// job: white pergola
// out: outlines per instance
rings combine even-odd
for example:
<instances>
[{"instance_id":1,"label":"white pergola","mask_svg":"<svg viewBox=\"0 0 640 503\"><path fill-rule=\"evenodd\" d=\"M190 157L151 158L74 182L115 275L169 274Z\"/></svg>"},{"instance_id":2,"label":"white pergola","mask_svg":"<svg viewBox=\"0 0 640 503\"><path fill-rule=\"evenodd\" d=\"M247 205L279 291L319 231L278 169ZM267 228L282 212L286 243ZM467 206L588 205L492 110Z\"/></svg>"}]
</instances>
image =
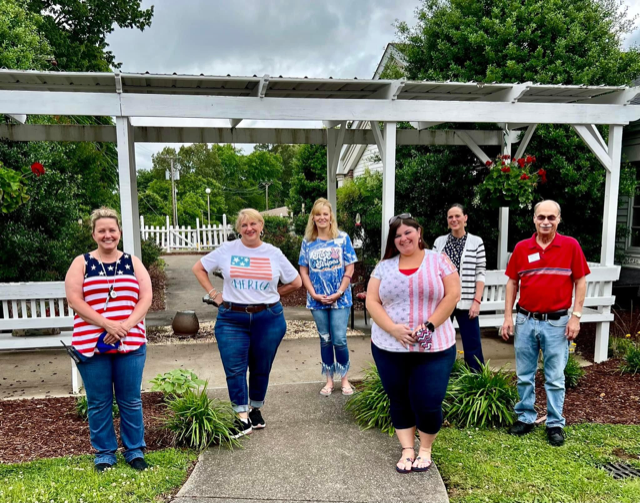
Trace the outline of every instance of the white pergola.
<instances>
[{"instance_id":1,"label":"white pergola","mask_svg":"<svg viewBox=\"0 0 640 503\"><path fill-rule=\"evenodd\" d=\"M140 255L140 239L135 160L135 142L197 143L302 143L327 145L328 199L335 203L337 182L336 177L342 147L351 144L377 144L383 164L383 247L386 240L387 222L395 212L395 145L467 145L483 164L489 158L482 149L488 145L500 145L503 152L511 154L511 145L520 142L515 156L522 157L538 124L570 124L606 169L606 186L602 235L601 266L612 266L614 262L615 233L623 126L640 118L640 107L628 105L640 91L640 87L574 86L541 85L532 83L502 84L409 81L405 80L359 80L257 77L137 74L131 73L73 73L0 70L0 113L14 116L18 122L24 122L24 115L115 116L116 126L38 125L12 124L0 126L0 137L18 141L108 141L117 143L124 250ZM136 118L179 119L227 119L228 128L176 127L133 127L131 120ZM243 120L278 121L322 121L326 129L280 128L238 128ZM431 130L427 128L444 122L497 124L500 130ZM500 222L499 268L505 267L507 256L507 211L501 211ZM595 125L609 125L609 138L603 139ZM411 122L415 130L396 130L397 122ZM359 125L353 129L346 128L351 120Z\"/></svg>"}]
</instances>

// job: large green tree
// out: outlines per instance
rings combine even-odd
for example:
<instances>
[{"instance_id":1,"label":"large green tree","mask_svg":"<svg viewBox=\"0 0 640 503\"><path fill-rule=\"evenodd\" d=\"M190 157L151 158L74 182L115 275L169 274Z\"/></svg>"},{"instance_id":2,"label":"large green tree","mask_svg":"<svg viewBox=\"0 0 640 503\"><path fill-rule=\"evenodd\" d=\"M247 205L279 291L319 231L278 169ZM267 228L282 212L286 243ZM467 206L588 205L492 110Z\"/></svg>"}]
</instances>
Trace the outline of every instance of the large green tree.
<instances>
[{"instance_id":1,"label":"large green tree","mask_svg":"<svg viewBox=\"0 0 640 503\"><path fill-rule=\"evenodd\" d=\"M326 197L327 193L327 154L326 147L322 145L303 145L300 149L295 159L293 166L293 173L289 198L287 204L288 208L296 215L302 212L302 206L304 203L304 210L307 214L311 209L316 199L320 197Z\"/></svg>"},{"instance_id":2,"label":"large green tree","mask_svg":"<svg viewBox=\"0 0 640 503\"><path fill-rule=\"evenodd\" d=\"M640 74L640 54L637 48L622 50L622 37L634 27L618 0L424 0L417 12L417 23L412 27L404 23L397 24L397 32L407 63L404 70L408 79L416 79L491 82L534 82L558 84L619 85L629 83ZM490 266L495 264L497 211L487 211L473 189L482 181L486 170L467 149L452 147L413 147L399 149L397 157L398 179L397 210L411 209L426 225L427 241L446 231L444 212L452 202L464 203L470 211L470 231L480 234L487 242ZM527 149L547 171L548 183L540 186L538 196L556 199L563 207L562 231L579 238L590 261L599 259L605 170L568 126L539 126ZM529 207L511 212L509 249L520 239L533 233ZM635 189L635 170L625 163L622 172L620 194L631 194ZM493 156L499 153L496 149L486 148L487 155ZM606 127L600 131L606 139Z\"/></svg>"}]
</instances>

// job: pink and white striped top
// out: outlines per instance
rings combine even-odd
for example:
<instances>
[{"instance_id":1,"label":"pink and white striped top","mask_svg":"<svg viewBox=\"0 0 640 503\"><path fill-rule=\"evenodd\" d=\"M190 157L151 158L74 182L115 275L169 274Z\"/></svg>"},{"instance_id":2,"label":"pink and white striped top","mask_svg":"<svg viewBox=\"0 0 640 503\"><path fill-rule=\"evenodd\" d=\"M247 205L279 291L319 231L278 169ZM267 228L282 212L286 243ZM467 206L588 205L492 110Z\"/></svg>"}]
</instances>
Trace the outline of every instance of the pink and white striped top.
<instances>
[{"instance_id":1,"label":"pink and white striped top","mask_svg":"<svg viewBox=\"0 0 640 503\"><path fill-rule=\"evenodd\" d=\"M384 309L394 323L408 325L413 329L426 321L443 298L445 293L442 278L456 272L456 268L446 255L430 250L425 250L425 256L418 270L414 273L408 276L399 271L399 256L379 262L371 276L380 280L379 295ZM396 338L384 331L374 322L372 328L372 342L380 349L395 352L439 352L447 349L455 344L455 329L448 318L443 324L437 327L433 335L431 348L426 350L416 343L405 349Z\"/></svg>"},{"instance_id":2,"label":"pink and white striped top","mask_svg":"<svg viewBox=\"0 0 640 503\"><path fill-rule=\"evenodd\" d=\"M84 300L96 311L106 318L117 321L124 321L131 315L139 299L139 283L134 273L132 260L130 255L124 253L118 263L102 264L88 253L84 255L85 261L85 273L83 285ZM95 353L98 340L104 329L86 322L77 313L74 318L74 327L72 339L72 345L79 353L90 358ZM105 353L126 353L136 350L146 343L146 331L143 319L136 326L132 328L117 349L109 350ZM110 299L105 312L105 305L111 284L118 296Z\"/></svg>"}]
</instances>

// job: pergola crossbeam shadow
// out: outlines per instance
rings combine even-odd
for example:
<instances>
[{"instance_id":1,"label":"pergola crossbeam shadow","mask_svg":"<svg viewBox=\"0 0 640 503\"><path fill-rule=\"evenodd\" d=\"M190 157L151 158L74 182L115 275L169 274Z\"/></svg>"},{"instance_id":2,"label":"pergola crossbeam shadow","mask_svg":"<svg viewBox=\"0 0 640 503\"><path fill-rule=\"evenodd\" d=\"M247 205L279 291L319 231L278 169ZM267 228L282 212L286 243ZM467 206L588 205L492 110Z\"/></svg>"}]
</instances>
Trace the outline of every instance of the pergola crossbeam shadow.
<instances>
[{"instance_id":1,"label":"pergola crossbeam shadow","mask_svg":"<svg viewBox=\"0 0 640 503\"><path fill-rule=\"evenodd\" d=\"M140 255L134 142L189 143L302 143L327 145L328 198L335 203L336 180L342 145L378 145L383 165L383 220L382 243L386 243L387 221L395 212L395 153L397 145L468 145L482 163L489 159L481 146L500 146L502 153L511 154L511 144L521 140L516 156L523 156L538 123L572 125L607 170L602 239L601 266L613 267L618 192L623 125L640 119L640 107L628 106L640 89L623 86L565 86L532 84L496 84L394 80L324 79L187 75L167 75L112 73L77 73L0 70L0 112L21 119L26 115L115 116L117 126L71 126L4 125L0 127L0 137L18 141L117 141L124 249ZM229 128L147 127L132 126L131 118L225 119ZM266 129L237 127L245 120L285 121L290 120L321 121L330 129L278 128ZM462 130L434 131L426 129L441 123L486 123L498 125L499 131ZM606 360L609 322L598 324L595 361ZM499 256L501 265L506 261L506 211L501 213ZM609 137L606 145L595 125L609 125ZM397 130L397 122L410 122L417 130ZM608 305L601 314L611 313Z\"/></svg>"}]
</instances>

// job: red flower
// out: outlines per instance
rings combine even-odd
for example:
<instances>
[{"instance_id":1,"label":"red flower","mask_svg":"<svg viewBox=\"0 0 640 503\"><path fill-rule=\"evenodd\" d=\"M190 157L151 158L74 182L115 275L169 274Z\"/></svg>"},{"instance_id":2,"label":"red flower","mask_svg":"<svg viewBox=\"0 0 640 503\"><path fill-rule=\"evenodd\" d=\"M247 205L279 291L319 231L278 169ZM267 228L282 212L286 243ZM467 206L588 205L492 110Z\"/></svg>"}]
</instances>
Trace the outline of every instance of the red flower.
<instances>
[{"instance_id":1,"label":"red flower","mask_svg":"<svg viewBox=\"0 0 640 503\"><path fill-rule=\"evenodd\" d=\"M525 173L522 173L521 177L519 178L522 180L526 180L530 179L530 176Z\"/></svg>"},{"instance_id":2,"label":"red flower","mask_svg":"<svg viewBox=\"0 0 640 503\"><path fill-rule=\"evenodd\" d=\"M546 175L546 170L542 169L541 169L539 170L538 170L537 174L541 176L541 177L545 177Z\"/></svg>"},{"instance_id":3,"label":"red flower","mask_svg":"<svg viewBox=\"0 0 640 503\"><path fill-rule=\"evenodd\" d=\"M507 160L509 160L511 158L510 155L506 155L506 154L504 155L500 158Z\"/></svg>"},{"instance_id":4,"label":"red flower","mask_svg":"<svg viewBox=\"0 0 640 503\"><path fill-rule=\"evenodd\" d=\"M517 158L517 162L520 168L524 168L525 164L525 160L523 158L519 158L518 160Z\"/></svg>"},{"instance_id":5,"label":"red flower","mask_svg":"<svg viewBox=\"0 0 640 503\"><path fill-rule=\"evenodd\" d=\"M509 173L510 171L510 167L506 166L508 167L505 167L501 168L501 172L505 173Z\"/></svg>"},{"instance_id":6,"label":"red flower","mask_svg":"<svg viewBox=\"0 0 640 503\"><path fill-rule=\"evenodd\" d=\"M528 155L527 154L525 161L527 164L531 164L533 162L534 158L532 156Z\"/></svg>"},{"instance_id":7,"label":"red flower","mask_svg":"<svg viewBox=\"0 0 640 503\"><path fill-rule=\"evenodd\" d=\"M487 160L485 163L486 166L489 167L493 165L493 162L491 160Z\"/></svg>"},{"instance_id":8,"label":"red flower","mask_svg":"<svg viewBox=\"0 0 640 503\"><path fill-rule=\"evenodd\" d=\"M532 162L535 163L536 161L536 157L534 156L532 156Z\"/></svg>"},{"instance_id":9,"label":"red flower","mask_svg":"<svg viewBox=\"0 0 640 503\"><path fill-rule=\"evenodd\" d=\"M31 165L31 171L38 177L45 173L45 170L42 164L38 162L36 162Z\"/></svg>"}]
</instances>

